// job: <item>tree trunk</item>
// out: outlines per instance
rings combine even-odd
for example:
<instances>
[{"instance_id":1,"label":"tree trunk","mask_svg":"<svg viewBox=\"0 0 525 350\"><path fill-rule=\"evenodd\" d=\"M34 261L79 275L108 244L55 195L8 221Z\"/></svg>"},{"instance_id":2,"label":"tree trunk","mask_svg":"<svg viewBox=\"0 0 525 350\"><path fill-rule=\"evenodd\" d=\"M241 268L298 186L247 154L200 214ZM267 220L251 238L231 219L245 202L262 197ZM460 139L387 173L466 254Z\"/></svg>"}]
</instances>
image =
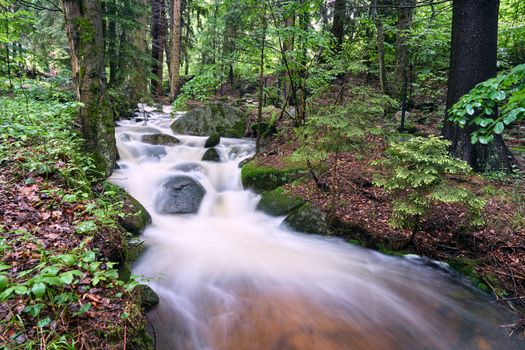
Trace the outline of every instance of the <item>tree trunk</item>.
<instances>
[{"instance_id":1,"label":"tree trunk","mask_svg":"<svg viewBox=\"0 0 525 350\"><path fill-rule=\"evenodd\" d=\"M398 9L398 19L396 35L396 66L395 64L396 88L395 94L398 98L402 98L402 93L404 82L408 78L409 66L409 52L407 40L408 31L412 25L413 14L414 10L415 0L400 0L400 6L403 6Z\"/></svg>"},{"instance_id":2,"label":"tree trunk","mask_svg":"<svg viewBox=\"0 0 525 350\"><path fill-rule=\"evenodd\" d=\"M134 69L134 74L132 74L130 86L131 90L130 97L130 101L133 106L140 102L142 98L146 96L147 92L147 68L149 61L147 58L147 12L144 11L143 15L138 18L138 26L136 31L133 36L134 45L138 53L133 57L132 62ZM142 0L141 3L145 9L148 5L150 0Z\"/></svg>"},{"instance_id":3,"label":"tree trunk","mask_svg":"<svg viewBox=\"0 0 525 350\"><path fill-rule=\"evenodd\" d=\"M152 68L152 73L155 78L151 81L152 89L152 93L159 97L163 96L163 73L164 53L164 49L166 33L166 25L165 0L153 0L152 5L152 28L151 32L152 40L152 57L153 61Z\"/></svg>"},{"instance_id":4,"label":"tree trunk","mask_svg":"<svg viewBox=\"0 0 525 350\"><path fill-rule=\"evenodd\" d=\"M262 130L261 126L262 122L262 113L264 101L263 100L265 80L264 79L264 60L266 40L267 21L266 16L266 10L264 10L262 20L261 50L260 54L259 71L259 97L258 106L257 127L256 152L259 153L260 149L260 142L262 135Z\"/></svg>"},{"instance_id":5,"label":"tree trunk","mask_svg":"<svg viewBox=\"0 0 525 350\"><path fill-rule=\"evenodd\" d=\"M376 29L377 50L378 52L379 77L381 90L384 94L389 94L388 82L387 80L385 62L384 39L384 32L382 22L377 12L377 0L372 0L371 9L371 16L373 19Z\"/></svg>"},{"instance_id":6,"label":"tree trunk","mask_svg":"<svg viewBox=\"0 0 525 350\"><path fill-rule=\"evenodd\" d=\"M173 101L175 100L179 92L180 80L180 71L181 49L181 0L173 0L172 9L172 32L171 39L170 76L171 76L170 83L170 100Z\"/></svg>"},{"instance_id":7,"label":"tree trunk","mask_svg":"<svg viewBox=\"0 0 525 350\"><path fill-rule=\"evenodd\" d=\"M454 0L453 5L452 41L448 87L447 102L446 106L448 110L464 95L479 83L497 75L497 41L499 0ZM487 145L477 143L473 145L470 141L470 135L475 130L475 126L469 126L462 128L446 119L443 131L443 135L452 142L450 150L452 155L467 161L475 171L503 170L508 171L512 170L513 159L501 136L496 134L494 141Z\"/></svg>"},{"instance_id":8,"label":"tree trunk","mask_svg":"<svg viewBox=\"0 0 525 350\"><path fill-rule=\"evenodd\" d=\"M346 4L347 0L335 0L334 11L332 30L332 33L336 39L336 50L340 52L344 37L344 27L346 15Z\"/></svg>"},{"instance_id":9,"label":"tree trunk","mask_svg":"<svg viewBox=\"0 0 525 350\"><path fill-rule=\"evenodd\" d=\"M118 64L117 47L118 46L117 39L116 10L116 6L111 1L107 3L106 11L108 15L106 39L107 55L106 59L109 61L109 71L110 73L108 86L114 86L116 81L117 69Z\"/></svg>"},{"instance_id":10,"label":"tree trunk","mask_svg":"<svg viewBox=\"0 0 525 350\"><path fill-rule=\"evenodd\" d=\"M82 132L85 142L85 149L93 155L97 169L107 175L111 173L114 167L116 158L116 143L114 133L114 122L110 107L105 95L106 83L103 33L100 2L96 0L61 0L65 20L74 78L76 89L77 99L84 104L79 110Z\"/></svg>"}]
</instances>

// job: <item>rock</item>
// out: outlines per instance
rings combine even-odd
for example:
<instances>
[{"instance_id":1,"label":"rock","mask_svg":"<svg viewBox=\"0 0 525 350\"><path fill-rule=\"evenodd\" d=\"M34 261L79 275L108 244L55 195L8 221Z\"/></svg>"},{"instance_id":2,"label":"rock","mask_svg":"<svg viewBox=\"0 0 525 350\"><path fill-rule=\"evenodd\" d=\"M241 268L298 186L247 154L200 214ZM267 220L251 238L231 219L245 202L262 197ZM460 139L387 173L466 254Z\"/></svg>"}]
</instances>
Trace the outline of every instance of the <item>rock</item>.
<instances>
[{"instance_id":1,"label":"rock","mask_svg":"<svg viewBox=\"0 0 525 350\"><path fill-rule=\"evenodd\" d=\"M147 157L159 159L163 157L167 154L165 149L164 146L152 145L148 145L145 149L145 154Z\"/></svg>"},{"instance_id":2,"label":"rock","mask_svg":"<svg viewBox=\"0 0 525 350\"><path fill-rule=\"evenodd\" d=\"M119 224L127 231L136 235L140 235L148 224L151 223L151 215L147 211L142 204L126 192L122 191L122 200L124 216L119 218Z\"/></svg>"},{"instance_id":3,"label":"rock","mask_svg":"<svg viewBox=\"0 0 525 350\"><path fill-rule=\"evenodd\" d=\"M244 164L241 171L241 180L244 188L253 190L257 192L269 191L300 178L307 174L306 166L295 165L280 169L269 166L259 165L255 159Z\"/></svg>"},{"instance_id":4,"label":"rock","mask_svg":"<svg viewBox=\"0 0 525 350\"><path fill-rule=\"evenodd\" d=\"M300 198L290 195L285 192L282 187L277 188L277 189L263 193L261 199L257 205L257 209L262 211L270 215L276 216L280 216L287 215L293 210L299 208L305 204L304 200Z\"/></svg>"},{"instance_id":5,"label":"rock","mask_svg":"<svg viewBox=\"0 0 525 350\"><path fill-rule=\"evenodd\" d=\"M147 135L143 135L141 139L142 142L154 145L172 146L180 143L180 141L176 138L170 135L164 134L149 134Z\"/></svg>"},{"instance_id":6,"label":"rock","mask_svg":"<svg viewBox=\"0 0 525 350\"><path fill-rule=\"evenodd\" d=\"M197 213L203 198L206 192L204 188L197 181L190 177L186 176L175 176L161 184L155 203L155 210L161 214L190 214Z\"/></svg>"},{"instance_id":7,"label":"rock","mask_svg":"<svg viewBox=\"0 0 525 350\"><path fill-rule=\"evenodd\" d=\"M136 288L140 296L141 304L142 307L144 307L145 311L149 311L159 304L159 297L149 286L145 285L140 285L136 287Z\"/></svg>"},{"instance_id":8,"label":"rock","mask_svg":"<svg viewBox=\"0 0 525 350\"><path fill-rule=\"evenodd\" d=\"M128 241L126 255L126 262L130 264L132 264L143 254L146 249L146 246L144 241L138 238L133 238Z\"/></svg>"},{"instance_id":9,"label":"rock","mask_svg":"<svg viewBox=\"0 0 525 350\"><path fill-rule=\"evenodd\" d=\"M175 133L199 136L207 136L217 133L221 136L228 137L234 137L238 138L243 137L246 129L246 115L239 109L222 102L211 102L203 106L193 109L177 119L171 124L171 128Z\"/></svg>"},{"instance_id":10,"label":"rock","mask_svg":"<svg viewBox=\"0 0 525 350\"><path fill-rule=\"evenodd\" d=\"M173 167L172 170L184 172L202 172L205 170L204 169L201 164L200 164L196 162L187 162L189 163L185 163L179 164Z\"/></svg>"},{"instance_id":11,"label":"rock","mask_svg":"<svg viewBox=\"0 0 525 350\"><path fill-rule=\"evenodd\" d=\"M216 149L214 148L209 148L205 153L203 156L202 160L205 161L209 161L220 162L220 157Z\"/></svg>"},{"instance_id":12,"label":"rock","mask_svg":"<svg viewBox=\"0 0 525 350\"><path fill-rule=\"evenodd\" d=\"M219 133L214 133L207 139L204 146L205 148L209 148L217 146L220 142L220 139L221 137Z\"/></svg>"},{"instance_id":13,"label":"rock","mask_svg":"<svg viewBox=\"0 0 525 350\"><path fill-rule=\"evenodd\" d=\"M299 232L326 235L332 234L329 226L327 222L327 215L319 209L314 207L307 203L299 208L293 210L287 217L284 222L284 224Z\"/></svg>"}]
</instances>

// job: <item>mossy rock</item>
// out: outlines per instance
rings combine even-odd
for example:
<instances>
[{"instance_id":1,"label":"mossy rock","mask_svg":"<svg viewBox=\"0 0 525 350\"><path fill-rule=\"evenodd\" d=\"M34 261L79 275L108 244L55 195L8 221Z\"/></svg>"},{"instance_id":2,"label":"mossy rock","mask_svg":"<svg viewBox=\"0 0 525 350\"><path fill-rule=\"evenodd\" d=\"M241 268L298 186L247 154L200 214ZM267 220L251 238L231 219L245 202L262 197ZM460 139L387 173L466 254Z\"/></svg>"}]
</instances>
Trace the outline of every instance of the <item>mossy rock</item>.
<instances>
[{"instance_id":1,"label":"mossy rock","mask_svg":"<svg viewBox=\"0 0 525 350\"><path fill-rule=\"evenodd\" d=\"M241 178L244 188L253 190L257 192L270 191L287 183L292 182L306 175L307 171L304 167L296 166L291 166L286 168L280 169L268 166L257 165L255 161L251 161L244 164L241 171Z\"/></svg>"},{"instance_id":2,"label":"mossy rock","mask_svg":"<svg viewBox=\"0 0 525 350\"><path fill-rule=\"evenodd\" d=\"M217 146L220 142L221 137L219 133L213 133L206 141L204 147L207 148L211 148Z\"/></svg>"},{"instance_id":3,"label":"mossy rock","mask_svg":"<svg viewBox=\"0 0 525 350\"><path fill-rule=\"evenodd\" d=\"M267 137L277 133L277 130L274 124L267 123L265 122L261 122L260 124L261 134L262 138ZM259 123L256 123L251 126L252 132L254 136L257 136L259 131Z\"/></svg>"},{"instance_id":4,"label":"mossy rock","mask_svg":"<svg viewBox=\"0 0 525 350\"><path fill-rule=\"evenodd\" d=\"M228 137L239 138L244 136L247 127L246 114L241 110L222 102L210 102L203 106L191 110L184 115L175 120L170 127L175 133L199 136L208 136L216 133L224 137Z\"/></svg>"},{"instance_id":5,"label":"mossy rock","mask_svg":"<svg viewBox=\"0 0 525 350\"><path fill-rule=\"evenodd\" d=\"M307 203L302 206L291 211L284 222L285 225L290 227L299 232L324 235L331 235L332 233L327 222L327 216L324 212L308 203Z\"/></svg>"},{"instance_id":6,"label":"mossy rock","mask_svg":"<svg viewBox=\"0 0 525 350\"><path fill-rule=\"evenodd\" d=\"M142 142L154 145L171 146L179 144L180 142L178 139L170 135L164 134L149 134L147 135L143 135L141 139Z\"/></svg>"},{"instance_id":7,"label":"mossy rock","mask_svg":"<svg viewBox=\"0 0 525 350\"><path fill-rule=\"evenodd\" d=\"M305 204L304 200L286 193L283 188L280 187L275 190L264 192L261 199L257 205L257 209L262 211L270 215L276 216L280 216L287 215L293 210L299 208Z\"/></svg>"},{"instance_id":8,"label":"mossy rock","mask_svg":"<svg viewBox=\"0 0 525 350\"><path fill-rule=\"evenodd\" d=\"M216 149L214 148L209 148L205 153L203 156L202 160L205 161L209 161L218 162L220 161L220 157Z\"/></svg>"},{"instance_id":9,"label":"mossy rock","mask_svg":"<svg viewBox=\"0 0 525 350\"><path fill-rule=\"evenodd\" d=\"M119 218L119 224L127 231L135 235L140 235L143 231L147 225L151 223L151 216L140 202L139 202L125 191L122 191L122 200L124 216Z\"/></svg>"},{"instance_id":10,"label":"mossy rock","mask_svg":"<svg viewBox=\"0 0 525 350\"><path fill-rule=\"evenodd\" d=\"M159 297L149 286L145 285L140 285L136 287L140 295L140 302L141 306L145 309L146 312L149 311L159 304Z\"/></svg>"},{"instance_id":11,"label":"mossy rock","mask_svg":"<svg viewBox=\"0 0 525 350\"><path fill-rule=\"evenodd\" d=\"M361 225L355 222L351 222L343 221L338 217L331 215L326 219L332 233L333 234L346 240L367 248L376 250L380 248L376 238L367 230Z\"/></svg>"}]
</instances>

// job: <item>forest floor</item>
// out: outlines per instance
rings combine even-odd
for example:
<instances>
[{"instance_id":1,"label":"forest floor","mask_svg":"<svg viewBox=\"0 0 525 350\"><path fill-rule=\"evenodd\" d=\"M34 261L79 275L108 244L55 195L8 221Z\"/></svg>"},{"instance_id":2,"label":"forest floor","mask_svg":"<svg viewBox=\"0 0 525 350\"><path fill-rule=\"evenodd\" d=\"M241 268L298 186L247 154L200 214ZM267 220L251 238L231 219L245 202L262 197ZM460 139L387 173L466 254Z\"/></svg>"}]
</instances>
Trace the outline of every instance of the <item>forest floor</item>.
<instances>
[{"instance_id":1,"label":"forest floor","mask_svg":"<svg viewBox=\"0 0 525 350\"><path fill-rule=\"evenodd\" d=\"M120 279L117 262L122 262L126 246L126 233L118 224L120 205L115 198L114 190L87 174L93 169L91 160L81 149L82 141L75 124L76 106L68 93L47 84L30 82L32 90L0 96L0 106L3 112L0 119L0 271L0 349L12 350L21 349L119 349L149 342L144 332L145 319L140 303L141 294L134 279L124 281Z\"/></svg>"},{"instance_id":2,"label":"forest floor","mask_svg":"<svg viewBox=\"0 0 525 350\"><path fill-rule=\"evenodd\" d=\"M462 217L466 214L465 209L452 205L436 205L409 247L404 248L411 235L411 231L394 229L389 223L392 212L392 200L382 189L373 185L373 176L379 170L370 163L382 157L388 142L383 136L368 136L359 151L338 154L336 167L335 156L331 155L326 162L326 172L318 174L320 181L328 184L337 191L324 192L310 176L283 186L291 194L301 197L330 215L340 220L342 224L357 225L366 232L367 238L358 240L347 237L352 243L359 244L390 254L414 253L447 263L455 270L468 277L473 284L494 295L497 301L517 311L522 317L509 327L525 334L525 176L521 170L513 174L495 173L457 177L451 180L470 189L487 202L483 213L486 223L482 228L471 230L464 228ZM278 126L279 133L268 140L262 151L255 159L258 164L283 169L287 167L289 158L298 147L297 137L288 121L281 121L282 125ZM413 109L410 117L418 135L438 135L443 116L443 110L429 111ZM520 149L525 146L523 132L525 125L520 125L511 132L511 136L507 141L510 147ZM335 89L327 95L323 99L334 101ZM523 170L523 153L516 153ZM391 128L391 124L379 127Z\"/></svg>"}]
</instances>

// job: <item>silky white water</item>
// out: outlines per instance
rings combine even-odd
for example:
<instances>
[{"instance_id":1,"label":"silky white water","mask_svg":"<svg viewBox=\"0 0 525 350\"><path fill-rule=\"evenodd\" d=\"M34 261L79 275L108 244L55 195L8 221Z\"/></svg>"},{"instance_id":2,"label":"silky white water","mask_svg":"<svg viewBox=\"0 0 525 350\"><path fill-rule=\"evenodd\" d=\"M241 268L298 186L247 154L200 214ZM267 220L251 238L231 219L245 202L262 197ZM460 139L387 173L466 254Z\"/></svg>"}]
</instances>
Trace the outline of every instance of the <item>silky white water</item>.
<instances>
[{"instance_id":1,"label":"silky white water","mask_svg":"<svg viewBox=\"0 0 525 350\"><path fill-rule=\"evenodd\" d=\"M354 246L337 239L292 232L281 225L283 218L271 217L255 210L259 196L242 188L239 163L254 154L254 141L223 138L218 146L221 162L203 162L205 137L174 135L182 142L174 146L155 146L140 142L144 134L162 133L171 135L169 115L158 114L147 122L122 121L117 128L116 134L120 160L111 181L124 188L145 206L152 216L153 222L142 235L148 248L134 267L134 272L149 279L149 284L160 296L160 305L148 315L156 336L156 349L462 349L519 349L497 326L511 320L506 312L488 302L488 297L454 277L442 267L426 263L422 259L390 257ZM177 175L191 176L207 190L198 213L189 215L159 215L154 206L162 181Z\"/></svg>"}]
</instances>

